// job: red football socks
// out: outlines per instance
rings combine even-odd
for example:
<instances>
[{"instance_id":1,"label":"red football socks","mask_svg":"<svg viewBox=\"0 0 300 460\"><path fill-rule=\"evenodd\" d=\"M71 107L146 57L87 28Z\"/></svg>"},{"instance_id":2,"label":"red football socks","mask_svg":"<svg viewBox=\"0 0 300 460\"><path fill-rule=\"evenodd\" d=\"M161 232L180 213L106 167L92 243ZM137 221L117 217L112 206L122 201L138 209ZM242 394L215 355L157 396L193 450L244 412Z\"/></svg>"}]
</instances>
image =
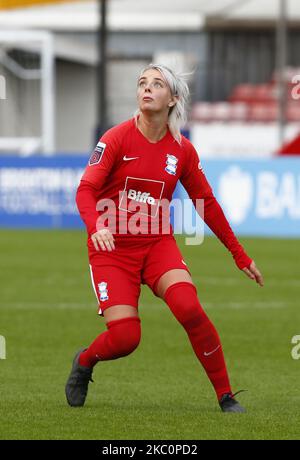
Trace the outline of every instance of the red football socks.
<instances>
[{"instance_id":1,"label":"red football socks","mask_svg":"<svg viewBox=\"0 0 300 460\"><path fill-rule=\"evenodd\" d=\"M219 400L225 392L232 394L229 379L219 336L215 328L207 316L200 304L197 295L197 291L194 285L188 282L179 282L170 286L165 293L165 300L175 317L182 325L186 331L194 351L205 370L212 384ZM79 364L88 367L92 367L99 361L118 359L119 358L128 355L136 349L141 339L141 332L140 319L137 317L129 317L112 321L107 323L108 330L99 335L89 347L89 348L80 355Z\"/></svg>"},{"instance_id":2,"label":"red football socks","mask_svg":"<svg viewBox=\"0 0 300 460\"><path fill-rule=\"evenodd\" d=\"M89 348L80 354L79 361L79 365L92 368L98 361L111 360L120 358L128 355L136 349L140 341L141 333L140 319L137 317L127 317L118 320L114 320L107 323L108 330L99 335L89 347Z\"/></svg>"},{"instance_id":3,"label":"red football socks","mask_svg":"<svg viewBox=\"0 0 300 460\"><path fill-rule=\"evenodd\" d=\"M194 351L205 370L214 388L219 401L223 394L228 393L232 394L220 339L216 330L204 311L199 302L197 295L197 291L194 285L188 282L179 282L170 286L166 291L165 296L165 300L176 318L182 325L185 328Z\"/></svg>"}]
</instances>

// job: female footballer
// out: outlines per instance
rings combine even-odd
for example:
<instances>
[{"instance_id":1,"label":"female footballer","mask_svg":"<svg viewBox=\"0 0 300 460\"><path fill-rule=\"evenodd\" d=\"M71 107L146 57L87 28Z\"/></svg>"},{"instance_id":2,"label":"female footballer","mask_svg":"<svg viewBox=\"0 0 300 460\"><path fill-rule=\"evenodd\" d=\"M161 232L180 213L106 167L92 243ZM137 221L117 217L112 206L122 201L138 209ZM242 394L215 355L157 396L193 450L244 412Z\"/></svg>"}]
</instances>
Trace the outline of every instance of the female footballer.
<instances>
[{"instance_id":1,"label":"female footballer","mask_svg":"<svg viewBox=\"0 0 300 460\"><path fill-rule=\"evenodd\" d=\"M196 151L191 142L179 132L186 120L185 110L189 95L189 89L182 76L163 65L150 64L140 74L137 85L138 110L133 118L110 129L101 137L89 161L77 191L76 201L81 216L86 225L88 234L88 251L92 281L99 306L99 314L105 318L107 330L98 336L87 349L81 349L75 356L70 374L65 389L67 401L72 406L83 406L85 401L94 366L100 361L117 359L129 355L137 348L141 337L141 327L138 309L138 302L141 284L147 284L155 295L164 300L180 324L184 327L196 356L205 370L214 388L222 412L244 412L245 410L233 396L219 335L200 304L190 271L184 261L176 242L169 220L169 207L176 184L180 180L197 209L197 200L203 200L204 213L200 216L231 253L238 268L262 287L263 278L253 260L247 255L235 236L205 176Z\"/></svg>"}]
</instances>

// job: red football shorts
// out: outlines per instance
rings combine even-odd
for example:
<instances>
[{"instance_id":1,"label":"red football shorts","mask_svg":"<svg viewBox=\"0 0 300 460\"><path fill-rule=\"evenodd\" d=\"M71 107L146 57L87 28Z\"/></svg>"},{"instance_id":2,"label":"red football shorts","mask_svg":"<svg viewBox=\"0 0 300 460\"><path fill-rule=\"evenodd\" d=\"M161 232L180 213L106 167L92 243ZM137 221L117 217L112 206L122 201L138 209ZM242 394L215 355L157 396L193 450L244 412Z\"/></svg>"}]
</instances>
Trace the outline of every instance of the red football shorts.
<instances>
[{"instance_id":1,"label":"red football shorts","mask_svg":"<svg viewBox=\"0 0 300 460\"><path fill-rule=\"evenodd\" d=\"M131 238L115 239L115 248L112 252L93 249L92 242L88 242L89 252L90 268L93 287L99 304L99 314L103 317L103 311L107 308L116 305L129 305L138 308L138 302L141 288L141 284L147 284L157 297L156 285L162 275L168 271L174 269L184 269L191 273L184 261L175 239L173 235L164 235L156 238Z\"/></svg>"}]
</instances>

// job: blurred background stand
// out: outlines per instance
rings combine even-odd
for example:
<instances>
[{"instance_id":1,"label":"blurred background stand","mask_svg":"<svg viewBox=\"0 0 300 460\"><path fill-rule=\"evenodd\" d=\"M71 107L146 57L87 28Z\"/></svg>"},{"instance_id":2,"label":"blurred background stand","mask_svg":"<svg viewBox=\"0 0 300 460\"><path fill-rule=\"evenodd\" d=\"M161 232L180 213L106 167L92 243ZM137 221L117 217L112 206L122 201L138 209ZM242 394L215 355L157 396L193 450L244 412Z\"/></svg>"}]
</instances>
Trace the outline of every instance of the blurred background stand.
<instances>
[{"instance_id":1,"label":"blurred background stand","mask_svg":"<svg viewBox=\"0 0 300 460\"><path fill-rule=\"evenodd\" d=\"M287 77L286 73L287 59L287 35L288 31L287 26L287 12L288 0L278 0L279 4L279 15L277 23L277 44L276 57L277 73L278 95L278 104L279 108L278 113L278 124L279 122L278 131L278 145L281 146L284 144L285 136L286 117L287 107Z\"/></svg>"},{"instance_id":2,"label":"blurred background stand","mask_svg":"<svg viewBox=\"0 0 300 460\"><path fill-rule=\"evenodd\" d=\"M256 235L281 235L300 234L298 180L300 164L300 78L300 0L213 0L154 0L150 2L138 0L18 0L11 2L4 0L0 4L0 214L2 226L41 225L56 227L81 224L74 203L74 193L83 169L100 136L108 129L132 117L136 107L136 84L140 71L151 62L160 62L189 75L188 82L191 92L188 121L183 131L198 151L204 168L237 233ZM18 8L5 9L9 4ZM292 159L285 154L293 153Z\"/></svg>"}]
</instances>

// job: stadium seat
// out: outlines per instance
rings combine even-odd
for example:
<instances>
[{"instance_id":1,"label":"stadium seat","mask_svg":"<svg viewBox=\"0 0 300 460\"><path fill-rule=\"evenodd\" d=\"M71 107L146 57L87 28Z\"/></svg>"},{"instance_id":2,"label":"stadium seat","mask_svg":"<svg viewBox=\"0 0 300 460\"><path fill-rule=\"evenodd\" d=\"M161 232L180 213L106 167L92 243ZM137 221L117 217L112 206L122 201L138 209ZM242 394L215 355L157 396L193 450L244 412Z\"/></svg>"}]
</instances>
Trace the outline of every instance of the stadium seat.
<instances>
[{"instance_id":1,"label":"stadium seat","mask_svg":"<svg viewBox=\"0 0 300 460\"><path fill-rule=\"evenodd\" d=\"M255 100L255 102L267 103L269 102L276 101L276 86L271 84L266 83L268 84L261 84L257 85L254 87L253 96L253 100Z\"/></svg>"},{"instance_id":2,"label":"stadium seat","mask_svg":"<svg viewBox=\"0 0 300 460\"><path fill-rule=\"evenodd\" d=\"M206 123L207 122L212 121L212 105L211 103L203 102L198 102L193 105L191 113L191 118L192 120Z\"/></svg>"},{"instance_id":3,"label":"stadium seat","mask_svg":"<svg viewBox=\"0 0 300 460\"><path fill-rule=\"evenodd\" d=\"M229 101L232 102L243 102L248 103L253 101L254 100L255 90L255 86L251 84L242 84L237 86L236 86L233 91L229 97Z\"/></svg>"},{"instance_id":4,"label":"stadium seat","mask_svg":"<svg viewBox=\"0 0 300 460\"><path fill-rule=\"evenodd\" d=\"M226 122L230 121L231 108L231 104L228 102L218 102L220 103L216 103L212 104L211 111L212 119L215 121Z\"/></svg>"},{"instance_id":5,"label":"stadium seat","mask_svg":"<svg viewBox=\"0 0 300 460\"><path fill-rule=\"evenodd\" d=\"M255 103L250 106L249 111L249 121L254 122L264 122L264 123L277 121L278 115L278 105L275 101L275 103L267 103L269 104L261 103Z\"/></svg>"},{"instance_id":6,"label":"stadium seat","mask_svg":"<svg viewBox=\"0 0 300 460\"><path fill-rule=\"evenodd\" d=\"M300 101L296 101L294 102L290 102L287 107L287 120L290 122L300 122Z\"/></svg>"},{"instance_id":7,"label":"stadium seat","mask_svg":"<svg viewBox=\"0 0 300 460\"><path fill-rule=\"evenodd\" d=\"M249 116L249 105L245 103L239 102L235 102L230 104L230 121L239 122L245 122L248 120Z\"/></svg>"}]
</instances>

